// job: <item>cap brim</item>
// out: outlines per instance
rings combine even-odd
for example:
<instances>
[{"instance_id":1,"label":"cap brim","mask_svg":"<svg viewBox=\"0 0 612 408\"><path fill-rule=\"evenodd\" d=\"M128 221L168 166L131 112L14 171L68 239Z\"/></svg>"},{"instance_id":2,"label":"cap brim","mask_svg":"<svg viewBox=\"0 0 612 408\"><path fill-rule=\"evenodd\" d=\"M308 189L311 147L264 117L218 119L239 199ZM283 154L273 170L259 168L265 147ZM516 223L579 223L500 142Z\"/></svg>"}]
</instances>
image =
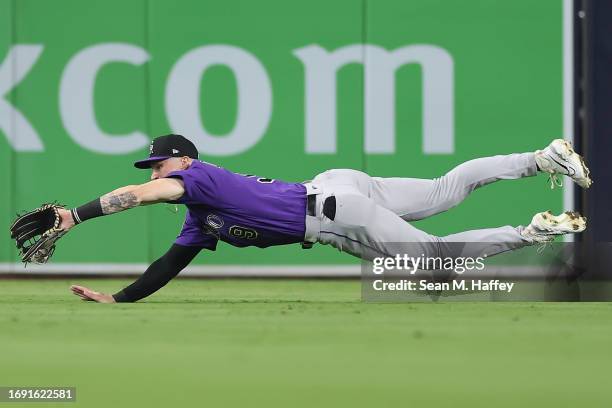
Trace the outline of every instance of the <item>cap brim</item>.
<instances>
[{"instance_id":1,"label":"cap brim","mask_svg":"<svg viewBox=\"0 0 612 408\"><path fill-rule=\"evenodd\" d=\"M134 164L135 167L141 169L146 169L151 168L152 164L156 162L164 160L169 158L171 156L154 156L143 160L137 161Z\"/></svg>"}]
</instances>

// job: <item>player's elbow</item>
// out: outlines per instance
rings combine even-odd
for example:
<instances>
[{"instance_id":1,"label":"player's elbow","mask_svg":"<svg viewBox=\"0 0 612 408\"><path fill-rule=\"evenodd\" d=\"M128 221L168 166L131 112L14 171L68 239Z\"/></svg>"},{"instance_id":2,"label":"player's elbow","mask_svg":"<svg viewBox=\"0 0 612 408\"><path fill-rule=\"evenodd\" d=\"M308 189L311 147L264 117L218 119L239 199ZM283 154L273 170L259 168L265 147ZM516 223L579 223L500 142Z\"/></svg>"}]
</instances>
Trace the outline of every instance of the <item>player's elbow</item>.
<instances>
[{"instance_id":1,"label":"player's elbow","mask_svg":"<svg viewBox=\"0 0 612 408\"><path fill-rule=\"evenodd\" d=\"M139 201L139 205L143 205L169 201L178 199L183 195L184 189L182 181L171 179L159 179L138 186L134 191L135 196Z\"/></svg>"}]
</instances>

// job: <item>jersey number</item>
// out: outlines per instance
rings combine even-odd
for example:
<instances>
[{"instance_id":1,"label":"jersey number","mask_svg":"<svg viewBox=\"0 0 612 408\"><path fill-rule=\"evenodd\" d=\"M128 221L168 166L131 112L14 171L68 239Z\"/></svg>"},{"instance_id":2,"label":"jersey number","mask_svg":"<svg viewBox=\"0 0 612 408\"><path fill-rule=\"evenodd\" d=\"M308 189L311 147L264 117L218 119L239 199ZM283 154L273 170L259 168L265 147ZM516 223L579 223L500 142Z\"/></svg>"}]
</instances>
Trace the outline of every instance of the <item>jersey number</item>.
<instances>
[{"instance_id":1,"label":"jersey number","mask_svg":"<svg viewBox=\"0 0 612 408\"><path fill-rule=\"evenodd\" d=\"M255 175L249 174L241 174L244 176L250 178L256 178L257 180L257 182L264 184L269 184L274 182L276 180L274 179L267 178L261 177L259 177Z\"/></svg>"},{"instance_id":2,"label":"jersey number","mask_svg":"<svg viewBox=\"0 0 612 408\"><path fill-rule=\"evenodd\" d=\"M234 226L230 227L229 232L232 236L243 239L252 240L257 238L258 234L255 230L249 228L234 225Z\"/></svg>"}]
</instances>

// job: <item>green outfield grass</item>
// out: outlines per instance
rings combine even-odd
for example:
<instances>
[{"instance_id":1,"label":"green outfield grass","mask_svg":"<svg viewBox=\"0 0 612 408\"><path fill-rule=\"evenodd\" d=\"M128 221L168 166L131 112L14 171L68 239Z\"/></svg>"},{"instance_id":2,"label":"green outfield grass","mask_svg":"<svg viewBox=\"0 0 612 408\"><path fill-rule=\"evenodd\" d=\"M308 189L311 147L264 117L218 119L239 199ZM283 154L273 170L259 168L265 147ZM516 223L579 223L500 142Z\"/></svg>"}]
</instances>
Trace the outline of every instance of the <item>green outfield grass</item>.
<instances>
[{"instance_id":1,"label":"green outfield grass","mask_svg":"<svg viewBox=\"0 0 612 408\"><path fill-rule=\"evenodd\" d=\"M55 404L70 407L286 407L521 406L609 406L612 395L610 375L612 360L612 303L463 303L361 304L359 281L295 280L177 280L148 300L135 304L106 305L83 302L69 292L69 284L76 283L112 293L129 282L125 280L69 280L0 280L0 386L52 385L77 386L77 403Z\"/></svg>"}]
</instances>

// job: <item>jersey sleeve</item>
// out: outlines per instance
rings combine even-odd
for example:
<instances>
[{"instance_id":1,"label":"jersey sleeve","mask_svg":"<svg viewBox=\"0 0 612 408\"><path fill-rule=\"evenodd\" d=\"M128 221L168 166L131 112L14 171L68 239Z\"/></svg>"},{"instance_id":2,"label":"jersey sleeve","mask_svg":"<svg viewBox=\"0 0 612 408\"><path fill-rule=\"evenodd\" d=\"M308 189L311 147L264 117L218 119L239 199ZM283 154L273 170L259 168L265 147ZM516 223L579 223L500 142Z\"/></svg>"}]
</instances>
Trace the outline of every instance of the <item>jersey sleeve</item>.
<instances>
[{"instance_id":1,"label":"jersey sleeve","mask_svg":"<svg viewBox=\"0 0 612 408\"><path fill-rule=\"evenodd\" d=\"M189 169L170 172L166 177L179 179L183 181L184 189L183 195L177 200L168 202L172 203L190 205L209 205L214 201L215 193L215 181L206 167L196 165L192 165Z\"/></svg>"},{"instance_id":2,"label":"jersey sleeve","mask_svg":"<svg viewBox=\"0 0 612 408\"><path fill-rule=\"evenodd\" d=\"M199 226L196 218L192 216L188 209L183 228L174 242L179 245L197 247L210 250L215 252L218 241L218 238L210 233L209 233Z\"/></svg>"},{"instance_id":3,"label":"jersey sleeve","mask_svg":"<svg viewBox=\"0 0 612 408\"><path fill-rule=\"evenodd\" d=\"M179 204L183 204L188 205L197 203L196 194L197 196L196 190L195 192L196 186L195 185L196 181L193 176L189 171L175 171L170 173L165 177L170 178L174 178L179 179L183 181L184 191L183 195L179 199L171 201L168 201L168 203Z\"/></svg>"}]
</instances>

